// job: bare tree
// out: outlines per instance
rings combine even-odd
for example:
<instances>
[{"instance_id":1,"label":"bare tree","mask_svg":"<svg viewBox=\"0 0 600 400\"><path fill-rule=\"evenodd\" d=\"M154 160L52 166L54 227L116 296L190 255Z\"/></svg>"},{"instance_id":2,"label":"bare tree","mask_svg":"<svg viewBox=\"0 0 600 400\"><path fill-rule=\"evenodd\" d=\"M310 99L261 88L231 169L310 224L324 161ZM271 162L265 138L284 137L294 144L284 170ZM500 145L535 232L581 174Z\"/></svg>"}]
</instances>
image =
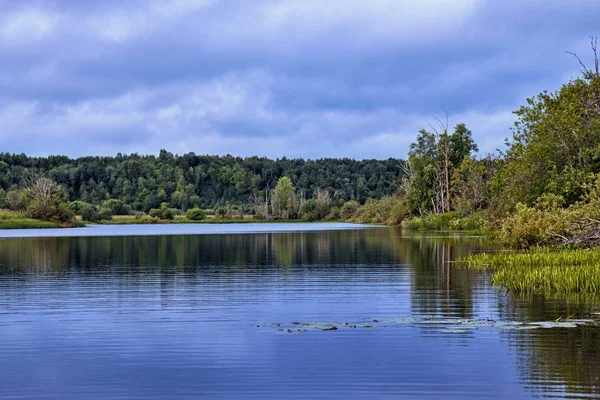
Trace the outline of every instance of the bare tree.
<instances>
[{"instance_id":1,"label":"bare tree","mask_svg":"<svg viewBox=\"0 0 600 400\"><path fill-rule=\"evenodd\" d=\"M59 186L58 184L49 178L41 177L33 178L35 177L29 177L26 181L26 187L25 189L28 196L33 200L48 199L55 193Z\"/></svg>"},{"instance_id":2,"label":"bare tree","mask_svg":"<svg viewBox=\"0 0 600 400\"><path fill-rule=\"evenodd\" d=\"M595 78L600 77L600 64L597 51L598 49L597 44L598 46L598 37L590 36L591 48L594 55L594 68L590 69L585 65L577 54L569 51L565 51L565 53L569 54L575 57L583 69L582 73L585 78L590 80Z\"/></svg>"},{"instance_id":3,"label":"bare tree","mask_svg":"<svg viewBox=\"0 0 600 400\"><path fill-rule=\"evenodd\" d=\"M436 117L434 117L436 124L429 124L432 130L438 139L440 153L442 157L441 171L438 172L438 189L436 195L440 204L439 209L443 212L449 212L451 208L450 201L451 195L450 178L450 172L452 167L451 162L452 151L450 147L450 139L448 135L448 127L449 125L447 112L445 112L445 122Z\"/></svg>"}]
</instances>

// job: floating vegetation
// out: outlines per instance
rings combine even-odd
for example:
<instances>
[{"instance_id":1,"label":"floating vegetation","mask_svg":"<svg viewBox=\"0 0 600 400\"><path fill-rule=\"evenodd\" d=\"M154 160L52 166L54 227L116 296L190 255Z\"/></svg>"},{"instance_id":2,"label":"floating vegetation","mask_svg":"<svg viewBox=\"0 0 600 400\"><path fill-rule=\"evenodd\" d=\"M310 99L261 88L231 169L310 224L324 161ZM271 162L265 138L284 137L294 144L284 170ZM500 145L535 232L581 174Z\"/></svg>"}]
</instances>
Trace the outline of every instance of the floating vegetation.
<instances>
[{"instance_id":1,"label":"floating vegetation","mask_svg":"<svg viewBox=\"0 0 600 400\"><path fill-rule=\"evenodd\" d=\"M559 293L563 294L576 293L595 293L600 292L600 249L581 249L565 248L561 249L537 248L528 251L490 254L485 253L473 255L458 260L456 265L463 266L473 269L489 269L495 271L490 278L492 284L505 287L510 290L522 293Z\"/></svg>"},{"instance_id":2,"label":"floating vegetation","mask_svg":"<svg viewBox=\"0 0 600 400\"><path fill-rule=\"evenodd\" d=\"M428 327L439 333L449 333L454 334L471 332L478 329L517 330L547 329L556 328L574 328L585 325L600 325L600 320L588 319L557 318L553 321L521 322L517 321L502 321L490 319L456 318L429 316L402 316L387 320L367 319L355 322L328 323L320 322L300 322L255 324L256 327L276 328L279 333L297 333L315 331L335 331L346 328L352 329L361 328L386 328L402 326L413 326Z\"/></svg>"}]
</instances>

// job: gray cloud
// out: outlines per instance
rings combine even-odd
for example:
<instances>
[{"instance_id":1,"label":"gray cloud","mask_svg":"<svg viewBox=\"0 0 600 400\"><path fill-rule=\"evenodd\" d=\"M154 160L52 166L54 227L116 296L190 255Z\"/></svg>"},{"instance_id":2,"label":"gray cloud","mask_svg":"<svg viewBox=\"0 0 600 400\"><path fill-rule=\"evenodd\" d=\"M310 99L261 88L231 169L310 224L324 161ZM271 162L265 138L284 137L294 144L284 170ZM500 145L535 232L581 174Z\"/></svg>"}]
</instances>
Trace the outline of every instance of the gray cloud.
<instances>
[{"instance_id":1,"label":"gray cloud","mask_svg":"<svg viewBox=\"0 0 600 400\"><path fill-rule=\"evenodd\" d=\"M433 116L449 111L451 123L464 122L472 129L483 151L492 151L501 145L513 121L511 111L541 89L556 89L563 81L578 75L578 64L562 52L567 49L588 55L588 35L594 35L600 10L595 1L463 1L333 0L276 0L257 2L246 0L101 1L75 2L53 0L41 2L0 1L0 149L39 155L60 153L74 156L123 152L157 152L161 147L180 152L302 157L347 156L360 158L404 156L419 128L427 126Z\"/></svg>"}]
</instances>

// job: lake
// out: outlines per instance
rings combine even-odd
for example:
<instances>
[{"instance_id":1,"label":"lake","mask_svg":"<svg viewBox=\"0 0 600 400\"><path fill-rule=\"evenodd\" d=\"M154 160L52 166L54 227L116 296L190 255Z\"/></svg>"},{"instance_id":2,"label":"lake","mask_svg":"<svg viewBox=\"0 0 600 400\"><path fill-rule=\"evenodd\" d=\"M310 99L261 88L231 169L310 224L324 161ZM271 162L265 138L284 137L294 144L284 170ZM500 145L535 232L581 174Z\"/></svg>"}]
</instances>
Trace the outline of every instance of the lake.
<instances>
[{"instance_id":1,"label":"lake","mask_svg":"<svg viewBox=\"0 0 600 400\"><path fill-rule=\"evenodd\" d=\"M397 229L346 224L263 224L106 226L67 230L0 231L0 399L135 399L330 398L353 399L378 398L434 399L559 397L590 398L600 397L600 304L592 298L519 297L488 285L489 272L458 269L450 263L460 256L492 247L486 238L452 234L404 234Z\"/></svg>"}]
</instances>

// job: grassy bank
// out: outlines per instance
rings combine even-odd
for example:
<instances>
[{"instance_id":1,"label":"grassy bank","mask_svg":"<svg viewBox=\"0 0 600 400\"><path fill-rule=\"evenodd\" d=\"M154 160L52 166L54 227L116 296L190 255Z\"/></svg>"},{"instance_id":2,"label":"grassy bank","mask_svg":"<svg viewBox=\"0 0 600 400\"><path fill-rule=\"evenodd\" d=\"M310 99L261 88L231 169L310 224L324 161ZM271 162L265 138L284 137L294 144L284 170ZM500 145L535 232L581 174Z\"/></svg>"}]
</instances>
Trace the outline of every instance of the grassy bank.
<instances>
[{"instance_id":1,"label":"grassy bank","mask_svg":"<svg viewBox=\"0 0 600 400\"><path fill-rule=\"evenodd\" d=\"M426 216L413 218L405 220L401 224L404 229L425 231L430 230L473 231L482 232L486 232L488 224L483 213L475 213L468 215L462 215L456 212L432 214Z\"/></svg>"},{"instance_id":2,"label":"grassy bank","mask_svg":"<svg viewBox=\"0 0 600 400\"><path fill-rule=\"evenodd\" d=\"M600 249L554 248L537 248L524 251L489 254L485 253L473 255L458 260L457 265L475 269L488 269L494 271L490 279L492 284L504 287L512 291L523 293L596 293L600 291Z\"/></svg>"},{"instance_id":3,"label":"grassy bank","mask_svg":"<svg viewBox=\"0 0 600 400\"><path fill-rule=\"evenodd\" d=\"M201 220L189 220L185 215L175 216L174 220L162 220L146 216L137 217L135 216L113 216L111 220L105 220L97 222L99 224L113 225L118 224L198 224L222 224L245 223L294 223L309 222L304 220L298 219L265 220L255 219L251 216L243 218L222 219L214 216L209 216L205 219ZM324 222L340 222L338 221L321 221ZM321 222L319 221L310 221L313 222Z\"/></svg>"},{"instance_id":4,"label":"grassy bank","mask_svg":"<svg viewBox=\"0 0 600 400\"><path fill-rule=\"evenodd\" d=\"M0 210L0 229L30 229L53 228L57 228L61 226L53 222L43 221L35 219L27 218L21 213L13 211L7 210Z\"/></svg>"}]
</instances>

